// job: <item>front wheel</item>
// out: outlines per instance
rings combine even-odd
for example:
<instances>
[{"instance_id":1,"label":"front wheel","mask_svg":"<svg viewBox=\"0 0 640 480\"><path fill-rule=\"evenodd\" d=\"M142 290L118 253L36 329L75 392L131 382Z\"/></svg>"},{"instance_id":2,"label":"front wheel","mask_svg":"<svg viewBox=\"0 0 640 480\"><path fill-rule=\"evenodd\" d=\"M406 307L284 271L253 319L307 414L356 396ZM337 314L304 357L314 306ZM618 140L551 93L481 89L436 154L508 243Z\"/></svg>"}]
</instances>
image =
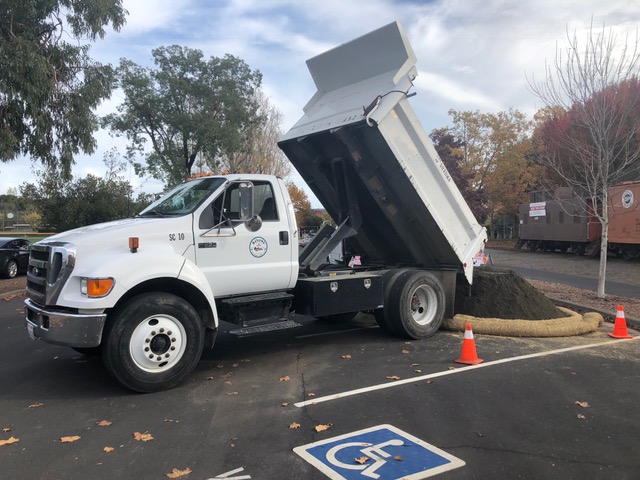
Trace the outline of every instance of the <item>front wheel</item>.
<instances>
[{"instance_id":1,"label":"front wheel","mask_svg":"<svg viewBox=\"0 0 640 480\"><path fill-rule=\"evenodd\" d=\"M429 337L435 334L443 322L445 298L443 289L440 283L433 275L428 272L414 270L405 272L396 279L389 293L388 317L396 334L413 339L420 339Z\"/></svg>"},{"instance_id":2,"label":"front wheel","mask_svg":"<svg viewBox=\"0 0 640 480\"><path fill-rule=\"evenodd\" d=\"M166 293L146 293L131 299L115 312L107 324L105 331L102 355L106 367L122 385L136 392L147 393L169 389L175 386L194 369L202 353L204 342L204 327L195 309L180 297Z\"/></svg>"}]
</instances>

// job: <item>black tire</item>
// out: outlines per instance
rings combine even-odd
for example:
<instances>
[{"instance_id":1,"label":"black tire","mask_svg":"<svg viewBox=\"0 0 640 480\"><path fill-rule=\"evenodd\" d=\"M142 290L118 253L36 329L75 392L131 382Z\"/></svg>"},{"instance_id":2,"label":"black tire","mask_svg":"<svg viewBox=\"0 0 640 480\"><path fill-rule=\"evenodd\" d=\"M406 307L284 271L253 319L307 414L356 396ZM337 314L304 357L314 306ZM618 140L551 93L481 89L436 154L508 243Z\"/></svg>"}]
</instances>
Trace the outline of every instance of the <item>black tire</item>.
<instances>
[{"instance_id":1,"label":"black tire","mask_svg":"<svg viewBox=\"0 0 640 480\"><path fill-rule=\"evenodd\" d=\"M344 313L325 316L317 317L318 319L329 322L334 323L345 323L352 320L360 312L356 311L354 312L348 312Z\"/></svg>"},{"instance_id":2,"label":"black tire","mask_svg":"<svg viewBox=\"0 0 640 480\"><path fill-rule=\"evenodd\" d=\"M390 291L387 316L390 320L394 333L402 337L414 339L420 339L430 337L437 332L443 322L445 298L443 289L439 281L430 272L420 271L409 271L400 275L395 281Z\"/></svg>"},{"instance_id":3,"label":"black tire","mask_svg":"<svg viewBox=\"0 0 640 480\"><path fill-rule=\"evenodd\" d=\"M179 384L196 366L202 353L205 334L204 326L195 309L183 299L172 294L159 292L142 294L129 300L109 318L103 336L103 345L102 358L106 367L122 385L136 392L145 393L160 391L172 388Z\"/></svg>"},{"instance_id":4,"label":"black tire","mask_svg":"<svg viewBox=\"0 0 640 480\"><path fill-rule=\"evenodd\" d=\"M384 307L380 309L376 309L374 312L374 316L381 329L388 333L399 335L399 332L396 332L393 326L392 321L389 317L388 313L389 309L387 306L389 305L390 293L397 278L408 271L407 269L394 269L384 272L383 277L384 295L383 303Z\"/></svg>"},{"instance_id":5,"label":"black tire","mask_svg":"<svg viewBox=\"0 0 640 480\"><path fill-rule=\"evenodd\" d=\"M7 263L3 272L3 277L9 279L16 277L16 276L18 272L18 265L16 261L11 259Z\"/></svg>"}]
</instances>

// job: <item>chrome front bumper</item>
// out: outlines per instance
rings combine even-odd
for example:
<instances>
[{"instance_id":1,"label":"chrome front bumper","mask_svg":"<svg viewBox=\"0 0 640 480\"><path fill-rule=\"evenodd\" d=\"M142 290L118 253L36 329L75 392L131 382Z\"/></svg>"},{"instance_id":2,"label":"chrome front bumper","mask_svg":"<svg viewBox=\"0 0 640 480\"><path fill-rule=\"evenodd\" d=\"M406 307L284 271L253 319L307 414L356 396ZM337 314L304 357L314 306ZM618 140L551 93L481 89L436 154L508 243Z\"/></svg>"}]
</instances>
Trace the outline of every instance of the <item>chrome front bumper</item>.
<instances>
[{"instance_id":1,"label":"chrome front bumper","mask_svg":"<svg viewBox=\"0 0 640 480\"><path fill-rule=\"evenodd\" d=\"M106 314L87 314L71 313L46 309L37 305L29 299L25 299L25 323L29 336L33 339L40 339L48 343L72 347L95 347L100 345L103 329L106 319Z\"/></svg>"}]
</instances>

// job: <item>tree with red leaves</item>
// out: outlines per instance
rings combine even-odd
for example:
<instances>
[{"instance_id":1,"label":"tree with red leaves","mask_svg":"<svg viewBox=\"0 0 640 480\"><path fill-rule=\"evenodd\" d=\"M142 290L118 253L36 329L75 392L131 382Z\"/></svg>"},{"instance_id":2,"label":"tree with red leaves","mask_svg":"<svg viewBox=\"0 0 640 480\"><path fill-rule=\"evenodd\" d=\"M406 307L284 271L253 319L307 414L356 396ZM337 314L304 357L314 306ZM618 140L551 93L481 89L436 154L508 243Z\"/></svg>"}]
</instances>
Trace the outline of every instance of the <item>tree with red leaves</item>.
<instances>
[{"instance_id":1,"label":"tree with red leaves","mask_svg":"<svg viewBox=\"0 0 640 480\"><path fill-rule=\"evenodd\" d=\"M532 79L529 83L530 89L545 105L547 115L541 129L542 147L537 150L538 159L553 175L572 190L583 203L584 210L595 213L602 226L599 277L597 295L604 298L610 214L608 207L608 192L610 187L638 171L640 156L640 53L638 36L631 42L628 37L620 44L612 29L595 32L592 25L588 33L585 46L581 46L576 34L567 35L568 45L564 50L558 50L553 65L547 65L545 79L539 82Z\"/></svg>"}]
</instances>

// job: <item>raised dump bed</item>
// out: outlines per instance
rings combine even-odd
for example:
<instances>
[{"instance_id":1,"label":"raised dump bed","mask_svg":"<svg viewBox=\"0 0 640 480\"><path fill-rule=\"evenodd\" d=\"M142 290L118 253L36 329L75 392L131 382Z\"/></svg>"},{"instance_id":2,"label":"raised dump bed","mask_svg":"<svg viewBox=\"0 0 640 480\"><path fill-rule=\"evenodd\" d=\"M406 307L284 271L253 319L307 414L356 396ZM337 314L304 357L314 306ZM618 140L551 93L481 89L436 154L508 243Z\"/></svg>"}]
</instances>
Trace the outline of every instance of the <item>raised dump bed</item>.
<instances>
[{"instance_id":1,"label":"raised dump bed","mask_svg":"<svg viewBox=\"0 0 640 480\"><path fill-rule=\"evenodd\" d=\"M484 246L486 230L477 222L434 148L408 101L413 80L417 76L415 55L399 23L395 22L306 61L318 91L304 108L304 115L278 143L328 212L339 225L344 224L352 236L349 240L363 256L363 261L388 265L413 265L436 269L462 269L471 284L474 257Z\"/></svg>"}]
</instances>

